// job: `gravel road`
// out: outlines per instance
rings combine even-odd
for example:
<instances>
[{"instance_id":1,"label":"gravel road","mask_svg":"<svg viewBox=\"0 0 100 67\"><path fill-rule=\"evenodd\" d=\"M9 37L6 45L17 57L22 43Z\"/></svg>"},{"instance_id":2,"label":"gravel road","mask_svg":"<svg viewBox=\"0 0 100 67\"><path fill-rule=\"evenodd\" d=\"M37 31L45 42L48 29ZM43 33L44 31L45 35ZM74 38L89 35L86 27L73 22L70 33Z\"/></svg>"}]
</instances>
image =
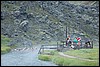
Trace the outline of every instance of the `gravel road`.
<instances>
[{"instance_id":1,"label":"gravel road","mask_svg":"<svg viewBox=\"0 0 100 67\"><path fill-rule=\"evenodd\" d=\"M38 53L40 46L40 45L36 46L35 45L34 49L30 49L21 51L12 51L9 53L2 55L1 56L1 66L57 66L57 65L53 63L48 61L44 61L38 60Z\"/></svg>"}]
</instances>

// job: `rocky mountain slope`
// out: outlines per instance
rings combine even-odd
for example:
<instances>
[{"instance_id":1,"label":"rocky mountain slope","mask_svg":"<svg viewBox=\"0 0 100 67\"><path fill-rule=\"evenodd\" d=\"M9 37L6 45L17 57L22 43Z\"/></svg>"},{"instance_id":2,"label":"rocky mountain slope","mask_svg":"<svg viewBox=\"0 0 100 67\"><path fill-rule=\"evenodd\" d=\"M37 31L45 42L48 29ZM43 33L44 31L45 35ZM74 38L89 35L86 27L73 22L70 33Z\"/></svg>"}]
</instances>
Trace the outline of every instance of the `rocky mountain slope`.
<instances>
[{"instance_id":1,"label":"rocky mountain slope","mask_svg":"<svg viewBox=\"0 0 100 67\"><path fill-rule=\"evenodd\" d=\"M66 36L66 25L68 28L68 34L72 33L73 32L82 33L87 35L91 37L90 38L99 40L99 2L97 1L79 1L74 2L68 1L1 1L1 34L7 36L11 38L14 38L14 43L23 41L26 39L26 41L30 42L30 40L35 41L43 41L48 40L46 41L59 40L65 40ZM26 42L25 44L27 44ZM80 3L82 4L79 4Z\"/></svg>"}]
</instances>

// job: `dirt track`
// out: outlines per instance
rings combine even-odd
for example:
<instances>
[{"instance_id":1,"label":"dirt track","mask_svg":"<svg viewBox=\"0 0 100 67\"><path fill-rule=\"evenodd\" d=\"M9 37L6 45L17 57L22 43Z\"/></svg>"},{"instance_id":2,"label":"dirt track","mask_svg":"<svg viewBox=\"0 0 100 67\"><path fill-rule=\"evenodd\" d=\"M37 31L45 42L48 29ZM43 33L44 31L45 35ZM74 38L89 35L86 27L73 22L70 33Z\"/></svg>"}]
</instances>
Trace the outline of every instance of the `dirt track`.
<instances>
[{"instance_id":1,"label":"dirt track","mask_svg":"<svg viewBox=\"0 0 100 67\"><path fill-rule=\"evenodd\" d=\"M40 46L40 45L37 46L35 46L34 49L29 49L21 51L13 51L9 53L2 55L1 56L1 66L58 66L56 65L55 64L51 62L38 60L38 53Z\"/></svg>"}]
</instances>

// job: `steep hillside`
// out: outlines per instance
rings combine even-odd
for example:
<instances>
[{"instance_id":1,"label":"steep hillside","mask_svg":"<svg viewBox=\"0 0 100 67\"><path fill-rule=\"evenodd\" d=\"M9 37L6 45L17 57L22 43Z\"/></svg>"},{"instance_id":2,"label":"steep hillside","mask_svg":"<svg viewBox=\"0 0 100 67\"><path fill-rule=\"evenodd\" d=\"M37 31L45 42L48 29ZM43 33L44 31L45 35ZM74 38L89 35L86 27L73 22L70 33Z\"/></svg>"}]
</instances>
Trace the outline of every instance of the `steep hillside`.
<instances>
[{"instance_id":1,"label":"steep hillside","mask_svg":"<svg viewBox=\"0 0 100 67\"><path fill-rule=\"evenodd\" d=\"M67 1L70 3L76 5L83 5L86 6L84 5L89 6L99 6L99 2L97 1Z\"/></svg>"},{"instance_id":2,"label":"steep hillside","mask_svg":"<svg viewBox=\"0 0 100 67\"><path fill-rule=\"evenodd\" d=\"M2 34L11 38L14 38L16 40L15 43L17 42L21 42L20 39L24 40L29 39L26 41L30 42L30 40L35 41L46 41L61 40L65 40L66 36L66 26L67 26L69 30L68 33L69 34L73 32L76 32L85 34L89 35L93 40L93 38L98 40L99 34L99 2L97 1L86 2L84 1L81 2L83 4L90 4L88 5L83 5L77 3L80 3L80 2L74 3L76 2L62 1L1 1L1 34ZM19 38L20 40L18 40Z\"/></svg>"}]
</instances>

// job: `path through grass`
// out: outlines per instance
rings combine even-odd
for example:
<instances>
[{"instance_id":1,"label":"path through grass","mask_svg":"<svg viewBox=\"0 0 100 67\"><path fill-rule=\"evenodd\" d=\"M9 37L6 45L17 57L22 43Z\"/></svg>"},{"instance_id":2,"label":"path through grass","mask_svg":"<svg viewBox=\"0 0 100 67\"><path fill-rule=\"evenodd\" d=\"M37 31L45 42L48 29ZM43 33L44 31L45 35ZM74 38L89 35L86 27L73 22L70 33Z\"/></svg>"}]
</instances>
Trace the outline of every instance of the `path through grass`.
<instances>
[{"instance_id":1,"label":"path through grass","mask_svg":"<svg viewBox=\"0 0 100 67\"><path fill-rule=\"evenodd\" d=\"M64 52L61 52L65 54L65 55L69 55L82 58L85 59L91 60L95 60L96 61L91 61L83 60L75 58L64 57L64 56L59 55L59 53L55 50L54 50L52 55L49 55L41 54L41 56L38 56L40 60L50 61L51 61L60 66L99 66L99 49L98 48L94 48L92 49L84 49L76 50L72 50ZM52 53L52 52L51 51L51 53ZM48 57L48 58L47 59L47 57ZM42 59L40 59L40 58L41 58Z\"/></svg>"}]
</instances>

